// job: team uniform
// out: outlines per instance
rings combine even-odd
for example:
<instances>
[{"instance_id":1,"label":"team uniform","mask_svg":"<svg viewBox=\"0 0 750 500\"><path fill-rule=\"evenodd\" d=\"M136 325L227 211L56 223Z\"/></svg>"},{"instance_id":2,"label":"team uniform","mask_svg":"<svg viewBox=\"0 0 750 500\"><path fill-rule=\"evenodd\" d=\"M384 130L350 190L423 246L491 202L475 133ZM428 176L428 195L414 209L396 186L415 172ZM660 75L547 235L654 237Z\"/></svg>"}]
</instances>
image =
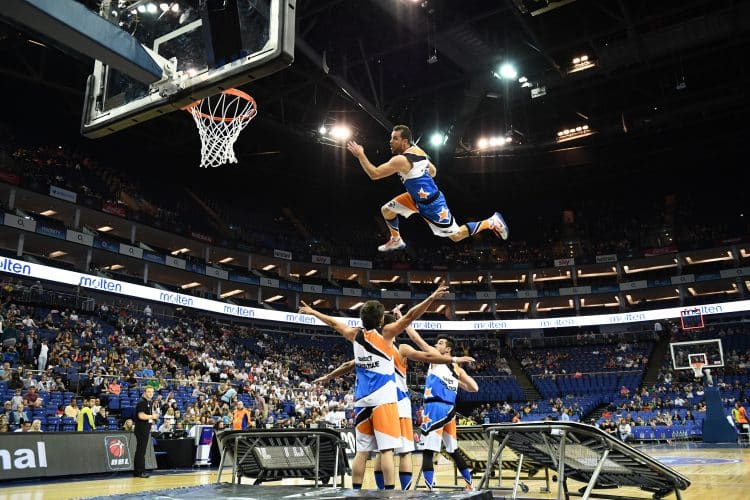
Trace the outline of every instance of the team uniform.
<instances>
[{"instance_id":1,"label":"team uniform","mask_svg":"<svg viewBox=\"0 0 750 500\"><path fill-rule=\"evenodd\" d=\"M398 395L394 365L394 354L392 348L376 330L361 330L356 335L353 342L356 378L355 395L355 428L357 452L389 450L399 448L402 444L398 410Z\"/></svg>"},{"instance_id":2,"label":"team uniform","mask_svg":"<svg viewBox=\"0 0 750 500\"><path fill-rule=\"evenodd\" d=\"M444 443L447 453L453 453L457 448L457 439L455 415L455 403L457 395L461 370L457 364L450 364L440 365L430 364L425 384L423 417L420 429L424 437L424 449L440 452L442 443Z\"/></svg>"},{"instance_id":3,"label":"team uniform","mask_svg":"<svg viewBox=\"0 0 750 500\"><path fill-rule=\"evenodd\" d=\"M443 193L439 190L429 172L430 163L426 153L420 148L416 146L410 146L403 154L411 165L411 169L405 174L399 173L398 174L407 192L396 197L385 205L390 210L406 218L417 212L423 217L435 235L445 237L458 233L460 228L454 219L448 207Z\"/></svg>"},{"instance_id":4,"label":"team uniform","mask_svg":"<svg viewBox=\"0 0 750 500\"><path fill-rule=\"evenodd\" d=\"M411 402L407 382L406 375L408 360L400 355L398 348L394 346L394 362L398 401L397 403L401 435L401 446L395 449L394 453L399 454L410 453L415 450Z\"/></svg>"}]
</instances>

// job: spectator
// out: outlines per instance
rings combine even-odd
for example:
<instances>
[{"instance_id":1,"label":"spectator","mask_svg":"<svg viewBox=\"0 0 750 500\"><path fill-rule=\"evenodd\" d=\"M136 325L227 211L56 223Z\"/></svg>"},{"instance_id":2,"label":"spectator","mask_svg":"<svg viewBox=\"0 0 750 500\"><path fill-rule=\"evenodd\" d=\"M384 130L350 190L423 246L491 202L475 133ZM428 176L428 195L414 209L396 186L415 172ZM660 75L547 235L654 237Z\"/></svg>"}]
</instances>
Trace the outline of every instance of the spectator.
<instances>
[{"instance_id":1,"label":"spectator","mask_svg":"<svg viewBox=\"0 0 750 500\"><path fill-rule=\"evenodd\" d=\"M132 419L126 419L123 425L123 430L127 432L134 432L134 423Z\"/></svg>"},{"instance_id":2,"label":"spectator","mask_svg":"<svg viewBox=\"0 0 750 500\"><path fill-rule=\"evenodd\" d=\"M43 432L41 426L41 421L38 419L34 419L36 420L33 420L30 427L29 432Z\"/></svg>"},{"instance_id":3,"label":"spectator","mask_svg":"<svg viewBox=\"0 0 750 500\"><path fill-rule=\"evenodd\" d=\"M13 432L30 432L31 426L32 426L32 422L28 421L24 421L19 428L18 428Z\"/></svg>"},{"instance_id":4,"label":"spectator","mask_svg":"<svg viewBox=\"0 0 750 500\"><path fill-rule=\"evenodd\" d=\"M152 315L152 310L150 306L150 305L147 304L144 309L144 314L148 320Z\"/></svg>"},{"instance_id":5,"label":"spectator","mask_svg":"<svg viewBox=\"0 0 750 500\"><path fill-rule=\"evenodd\" d=\"M618 434L620 439L624 442L628 441L632 435L632 429L628 421L624 419L620 419L618 426Z\"/></svg>"},{"instance_id":6,"label":"spectator","mask_svg":"<svg viewBox=\"0 0 750 500\"><path fill-rule=\"evenodd\" d=\"M77 421L80 411L81 411L77 403L77 401L74 397L66 407L65 406L64 413L65 417L70 417Z\"/></svg>"},{"instance_id":7,"label":"spectator","mask_svg":"<svg viewBox=\"0 0 750 500\"><path fill-rule=\"evenodd\" d=\"M108 421L106 412L106 408L100 407L96 413L95 411L95 416L94 420L95 428L98 430L106 430L108 426Z\"/></svg>"},{"instance_id":8,"label":"spectator","mask_svg":"<svg viewBox=\"0 0 750 500\"><path fill-rule=\"evenodd\" d=\"M46 369L47 360L48 358L49 348L47 339L43 339L41 343L40 348L39 354L37 358L37 368L39 372L44 372Z\"/></svg>"},{"instance_id":9,"label":"spectator","mask_svg":"<svg viewBox=\"0 0 750 500\"><path fill-rule=\"evenodd\" d=\"M77 421L77 432L93 432L96 428L94 416L91 410L91 406L95 403L93 398L83 399L83 407L80 411Z\"/></svg>"},{"instance_id":10,"label":"spectator","mask_svg":"<svg viewBox=\"0 0 750 500\"><path fill-rule=\"evenodd\" d=\"M252 420L252 416L248 409L244 408L244 403L241 401L237 401L235 407L232 417L232 430L243 430L247 428Z\"/></svg>"}]
</instances>

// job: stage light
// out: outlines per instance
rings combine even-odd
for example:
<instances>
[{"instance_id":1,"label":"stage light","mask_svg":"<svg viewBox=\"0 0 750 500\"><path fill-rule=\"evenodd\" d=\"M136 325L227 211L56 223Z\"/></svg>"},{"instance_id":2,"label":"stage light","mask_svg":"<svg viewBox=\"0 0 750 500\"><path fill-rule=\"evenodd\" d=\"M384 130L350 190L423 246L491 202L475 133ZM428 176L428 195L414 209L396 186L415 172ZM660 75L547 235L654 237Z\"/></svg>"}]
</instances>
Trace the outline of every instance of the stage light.
<instances>
[{"instance_id":1,"label":"stage light","mask_svg":"<svg viewBox=\"0 0 750 500\"><path fill-rule=\"evenodd\" d=\"M330 129L330 136L337 140L341 141L345 141L349 139L352 135L352 130L348 126L342 125L336 125Z\"/></svg>"},{"instance_id":2,"label":"stage light","mask_svg":"<svg viewBox=\"0 0 750 500\"><path fill-rule=\"evenodd\" d=\"M174 2L171 7L171 11L174 13L178 13L180 11L180 7L178 3Z\"/></svg>"},{"instance_id":3,"label":"stage light","mask_svg":"<svg viewBox=\"0 0 750 500\"><path fill-rule=\"evenodd\" d=\"M500 76L504 79L512 80L516 78L518 74L517 69L511 64L506 62L501 65L499 71Z\"/></svg>"},{"instance_id":4,"label":"stage light","mask_svg":"<svg viewBox=\"0 0 750 500\"><path fill-rule=\"evenodd\" d=\"M158 10L158 7L153 3L149 3L146 7L147 11L151 14L155 14Z\"/></svg>"},{"instance_id":5,"label":"stage light","mask_svg":"<svg viewBox=\"0 0 750 500\"><path fill-rule=\"evenodd\" d=\"M443 144L445 142L446 138L447 137L442 134L437 132L431 135L430 142L432 146L439 146Z\"/></svg>"},{"instance_id":6,"label":"stage light","mask_svg":"<svg viewBox=\"0 0 750 500\"><path fill-rule=\"evenodd\" d=\"M480 138L478 142L478 145L479 149L485 149L489 144L489 143L488 139L484 138Z\"/></svg>"},{"instance_id":7,"label":"stage light","mask_svg":"<svg viewBox=\"0 0 750 500\"><path fill-rule=\"evenodd\" d=\"M164 12L166 12L170 8L169 4L163 2L159 4L159 9Z\"/></svg>"},{"instance_id":8,"label":"stage light","mask_svg":"<svg viewBox=\"0 0 750 500\"><path fill-rule=\"evenodd\" d=\"M523 84L528 82L528 81L527 77L523 76L518 79L519 84L520 83Z\"/></svg>"},{"instance_id":9,"label":"stage light","mask_svg":"<svg viewBox=\"0 0 750 500\"><path fill-rule=\"evenodd\" d=\"M328 129L323 125L322 124L318 130L318 131L320 134L321 135L326 135L328 131Z\"/></svg>"}]
</instances>

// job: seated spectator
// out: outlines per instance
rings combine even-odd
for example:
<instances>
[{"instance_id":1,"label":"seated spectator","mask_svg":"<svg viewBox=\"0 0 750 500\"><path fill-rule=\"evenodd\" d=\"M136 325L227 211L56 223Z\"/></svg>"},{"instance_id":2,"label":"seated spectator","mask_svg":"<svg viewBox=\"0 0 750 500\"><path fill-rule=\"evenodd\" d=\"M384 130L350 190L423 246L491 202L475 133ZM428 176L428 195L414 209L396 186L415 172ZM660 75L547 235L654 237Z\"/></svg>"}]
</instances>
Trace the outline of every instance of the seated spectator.
<instances>
[{"instance_id":1,"label":"seated spectator","mask_svg":"<svg viewBox=\"0 0 750 500\"><path fill-rule=\"evenodd\" d=\"M15 429L14 433L15 432L30 432L32 424L32 422L28 421L24 421L19 428Z\"/></svg>"},{"instance_id":2,"label":"seated spectator","mask_svg":"<svg viewBox=\"0 0 750 500\"><path fill-rule=\"evenodd\" d=\"M629 423L625 419L620 419L618 426L618 435L620 439L624 442L628 441L632 435L632 429Z\"/></svg>"},{"instance_id":3,"label":"seated spectator","mask_svg":"<svg viewBox=\"0 0 750 500\"><path fill-rule=\"evenodd\" d=\"M64 416L72 418L77 421L79 414L81 410L78 406L77 400L74 397L69 404L65 407L64 412Z\"/></svg>"},{"instance_id":4,"label":"seated spectator","mask_svg":"<svg viewBox=\"0 0 750 500\"><path fill-rule=\"evenodd\" d=\"M37 392L37 388L35 386L31 386L28 391L23 397L24 403L27 407L37 408L41 407L42 402L42 398L40 398Z\"/></svg>"},{"instance_id":5,"label":"seated spectator","mask_svg":"<svg viewBox=\"0 0 750 500\"><path fill-rule=\"evenodd\" d=\"M41 421L38 419L34 419L36 420L33 420L30 427L29 432L43 432L41 426Z\"/></svg>"},{"instance_id":6,"label":"seated spectator","mask_svg":"<svg viewBox=\"0 0 750 500\"><path fill-rule=\"evenodd\" d=\"M9 425L13 427L18 427L26 422L30 423L30 420L28 414L25 410L23 403L21 403L9 416L8 421Z\"/></svg>"},{"instance_id":7,"label":"seated spectator","mask_svg":"<svg viewBox=\"0 0 750 500\"><path fill-rule=\"evenodd\" d=\"M134 423L132 419L126 419L123 425L123 430L127 432L134 432Z\"/></svg>"},{"instance_id":8,"label":"seated spectator","mask_svg":"<svg viewBox=\"0 0 750 500\"><path fill-rule=\"evenodd\" d=\"M107 429L108 425L108 421L106 412L106 408L102 407L99 407L98 411L95 413L94 422L96 429Z\"/></svg>"}]
</instances>

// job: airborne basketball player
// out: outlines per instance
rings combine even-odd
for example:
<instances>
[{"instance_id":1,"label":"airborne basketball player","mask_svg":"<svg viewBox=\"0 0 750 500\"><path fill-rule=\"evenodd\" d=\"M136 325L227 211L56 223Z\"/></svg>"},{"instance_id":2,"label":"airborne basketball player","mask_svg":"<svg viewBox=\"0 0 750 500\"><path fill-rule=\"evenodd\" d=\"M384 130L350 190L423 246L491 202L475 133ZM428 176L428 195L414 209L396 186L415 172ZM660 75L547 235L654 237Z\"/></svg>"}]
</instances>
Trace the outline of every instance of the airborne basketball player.
<instances>
[{"instance_id":1,"label":"airborne basketball player","mask_svg":"<svg viewBox=\"0 0 750 500\"><path fill-rule=\"evenodd\" d=\"M408 217L418 212L425 220L435 235L448 238L457 242L490 228L499 238L508 239L508 226L498 211L485 220L467 223L459 227L455 221L448 207L443 193L439 190L434 181L436 169L422 149L411 143L411 131L406 125L396 125L391 133L390 146L393 156L388 162L376 167L368 159L362 146L353 141L347 143L347 148L359 161L366 174L373 180L378 180L398 173L407 191L380 207L391 236L389 241L378 247L379 251L384 252L401 249L406 246L400 234L398 216Z\"/></svg>"}]
</instances>

